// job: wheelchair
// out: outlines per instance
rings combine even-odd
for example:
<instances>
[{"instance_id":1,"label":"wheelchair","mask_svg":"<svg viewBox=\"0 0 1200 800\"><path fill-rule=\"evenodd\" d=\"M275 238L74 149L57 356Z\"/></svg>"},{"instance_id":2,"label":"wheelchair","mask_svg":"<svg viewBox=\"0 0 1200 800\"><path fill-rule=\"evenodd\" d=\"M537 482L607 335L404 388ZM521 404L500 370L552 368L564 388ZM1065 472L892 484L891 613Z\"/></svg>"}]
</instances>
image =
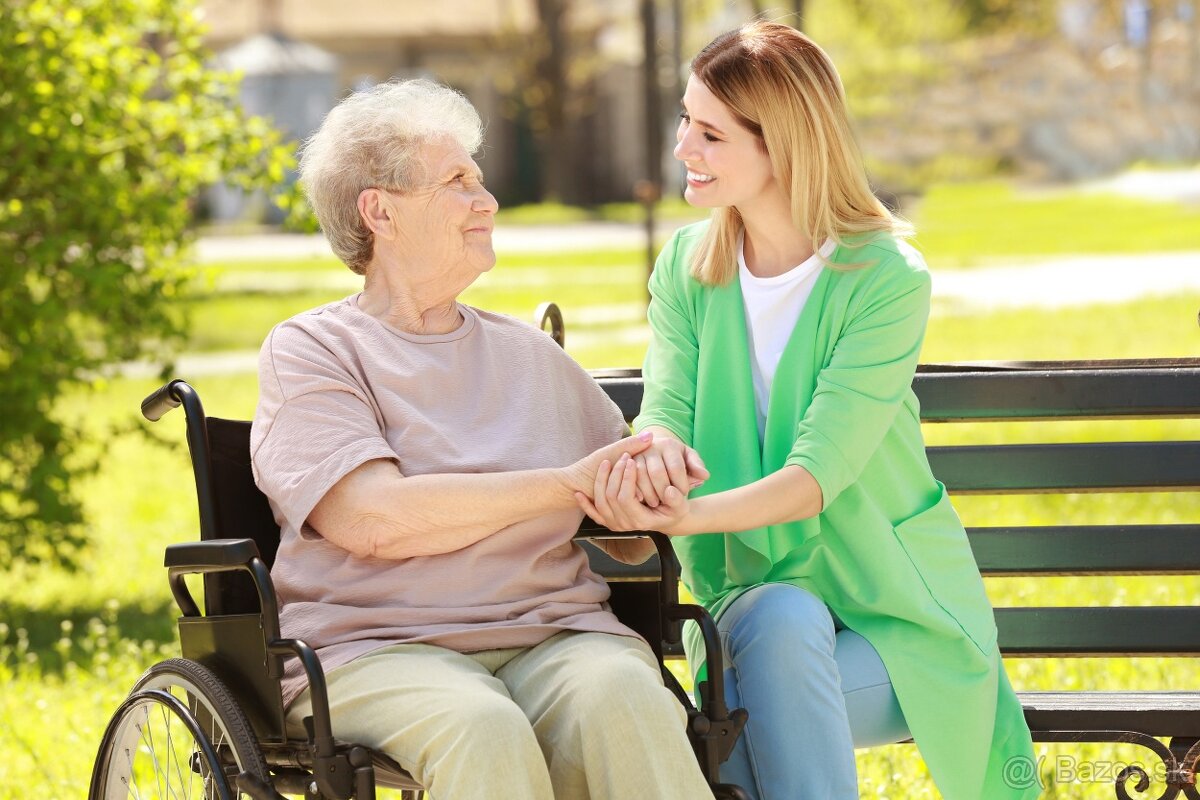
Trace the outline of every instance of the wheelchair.
<instances>
[{"instance_id":1,"label":"wheelchair","mask_svg":"<svg viewBox=\"0 0 1200 800\"><path fill-rule=\"evenodd\" d=\"M302 641L282 638L270 571L281 536L266 497L259 492L252 477L249 448L250 422L206 417L197 392L183 380L172 380L142 401L141 412L150 422L182 404L199 506L200 540L167 546L165 560L170 588L181 615L177 621L182 654L148 668L111 719L101 741L90 784L89 799L198 797L208 800L283 800L283 795L300 795L309 800L371 800L379 787L400 790L403 800L418 800L424 788L394 760L376 749L337 739L331 727L325 678L316 652ZM659 551L661 581L612 583L612 608L622 621L645 637L658 657L664 681L688 711L687 732L703 772L717 799L746 800L742 788L719 783L718 767L729 755L746 719L746 711L726 708L722 686L721 651L714 623L704 608L680 603L674 595L677 567L668 538L660 534L618 534L586 522L577 537L650 535ZM697 623L705 638L710 678L699 686L699 709L664 664L664 645L678 645L684 620ZM286 732L280 680L285 658L299 658L309 683L313 714L304 720L306 736L299 740ZM204 603L201 609L185 579L199 574Z\"/></svg>"}]
</instances>

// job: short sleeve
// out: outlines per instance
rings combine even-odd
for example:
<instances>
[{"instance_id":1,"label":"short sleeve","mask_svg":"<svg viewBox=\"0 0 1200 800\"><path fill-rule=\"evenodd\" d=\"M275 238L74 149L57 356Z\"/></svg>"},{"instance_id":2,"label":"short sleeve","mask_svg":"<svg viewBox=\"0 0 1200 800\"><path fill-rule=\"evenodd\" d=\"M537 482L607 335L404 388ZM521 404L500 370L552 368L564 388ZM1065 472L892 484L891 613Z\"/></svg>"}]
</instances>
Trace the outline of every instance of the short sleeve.
<instances>
[{"instance_id":1,"label":"short sleeve","mask_svg":"<svg viewBox=\"0 0 1200 800\"><path fill-rule=\"evenodd\" d=\"M583 438L583 446L590 452L629 436L630 428L620 408L592 376L564 350L541 331L534 329L531 333L538 347L549 354L548 363L550 370L557 376L554 382L560 401L558 405L560 411L574 417Z\"/></svg>"},{"instance_id":2,"label":"short sleeve","mask_svg":"<svg viewBox=\"0 0 1200 800\"><path fill-rule=\"evenodd\" d=\"M894 264L892 269L876 266L880 273L865 289L863 298L834 347L829 363L818 374L812 400L799 424L796 441L784 465L799 465L811 472L821 489L825 508L858 477L881 444L910 390L928 319L931 287L928 271Z\"/></svg>"},{"instance_id":3,"label":"short sleeve","mask_svg":"<svg viewBox=\"0 0 1200 800\"><path fill-rule=\"evenodd\" d=\"M682 441L690 446L693 438L699 349L697 329L689 307L685 283L690 278L680 261L680 237L677 233L660 253L649 281L650 301L647 314L652 336L643 365L644 394L640 413L633 423L634 430L639 432L650 426L661 426L671 431Z\"/></svg>"},{"instance_id":4,"label":"short sleeve","mask_svg":"<svg viewBox=\"0 0 1200 800\"><path fill-rule=\"evenodd\" d=\"M273 330L261 349L259 367L260 398L252 427L251 454L256 483L275 507L279 522L299 532L315 536L311 530L305 531L305 523L313 508L340 479L364 462L380 458L396 460L397 455L384 438L381 423L367 394L339 359L308 332L285 323Z\"/></svg>"}]
</instances>

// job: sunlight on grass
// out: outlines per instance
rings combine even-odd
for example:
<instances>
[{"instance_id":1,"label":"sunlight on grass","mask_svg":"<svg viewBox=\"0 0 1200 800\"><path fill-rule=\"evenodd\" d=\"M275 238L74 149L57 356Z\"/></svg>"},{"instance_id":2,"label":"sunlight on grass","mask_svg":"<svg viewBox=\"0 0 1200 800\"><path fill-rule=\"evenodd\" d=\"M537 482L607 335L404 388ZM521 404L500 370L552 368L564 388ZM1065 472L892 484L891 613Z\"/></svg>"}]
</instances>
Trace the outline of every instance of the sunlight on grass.
<instances>
[{"instance_id":1,"label":"sunlight on grass","mask_svg":"<svg viewBox=\"0 0 1200 800\"><path fill-rule=\"evenodd\" d=\"M109 716L142 669L176 650L173 609L161 560L165 544L195 538L194 489L178 410L153 427L139 420L136 404L158 383L120 377L71 394L58 411L86 422L90 451L103 454L102 469L79 486L91 523L92 547L78 572L29 567L0 574L0 783L0 798L83 796L99 736ZM931 262L969 264L979 255L1014 256L1085 249L1081 241L1112 251L1200 246L1197 214L1178 207L1073 197L1027 197L1001 186L934 189L915 213ZM1199 292L1109 306L954 315L933 315L922 356L923 362L1001 359L1133 358L1195 355L1200 349ZM587 368L640 366L645 349L645 327L636 321L644 300L645 266L637 249L566 254L503 255L495 271L464 295L463 301L527 319L541 300L557 301L566 314L568 351ZM223 276L278 276L288 291L218 291L193 303L192 350L256 350L272 325L298 311L342 297L348 292L320 283L329 275L341 280L346 269L328 258L205 265L206 279L219 288ZM1042 524L1050 522L1195 522L1200 516L1200 496L1190 493L1136 495L1036 496L1013 498L961 497L954 500L967 524ZM988 591L995 605L1200 603L1200 579L1183 576L1169 579L1111 578L988 579ZM1010 661L1010 677L1018 688L1197 688L1194 659L1056 660ZM1200 421L929 425L925 430L930 443L1100 440L1112 436L1147 439L1199 438ZM884 747L858 754L863 797L877 797L936 797L919 756L911 747ZM252 416L258 390L254 374L190 376L211 415L238 418ZM1045 775L1057 759L1135 759L1142 753L1107 746L1043 746ZM152 431L156 440L130 430L115 437L105 431L112 424ZM1097 229L1138 230L1136 245ZM1050 787L1046 797L1074 797L1077 786Z\"/></svg>"},{"instance_id":2,"label":"sunlight on grass","mask_svg":"<svg viewBox=\"0 0 1200 800\"><path fill-rule=\"evenodd\" d=\"M24 786L38 785L40 797L79 797L83 791L103 726L138 673L174 649L173 610L160 558L167 543L193 538L196 525L192 479L183 441L183 417L177 410L151 428L168 448L133 433L105 440L104 425L137 421L137 402L156 386L155 381L116 379L70 397L67 412L86 419L96 447L105 448L105 467L81 486L95 541L81 573L30 568L4 575L0 676L6 688L0 699L0 798L25 798ZM931 323L923 360L1184 355L1196 352L1195 312L1200 296L1184 295L1106 307L935 318ZM1042 524L1059 520L1102 523L1116 519L1147 522L1193 522L1200 517L1200 496L1185 494L1034 496L1013 498L959 497L954 500L967 524ZM1170 579L1111 578L988 579L988 591L995 605L1200 603L1200 583L1194 575ZM1014 660L1009 668L1014 685L1022 689L1164 687L1195 688L1195 663L1188 659L1082 660ZM1086 441L1119 435L1143 439L1198 438L1200 423L1193 421L1101 421L1097 422L928 425L925 430L931 443L1014 441ZM864 796L891 796L897 784L905 787L905 797L935 797L921 761L912 747L888 747L861 752L858 758ZM194 378L209 414L235 418L252 416L257 389L254 375ZM618 347L600 344L570 350L582 363L593 368L639 365L646 346L635 343ZM224 304L228 318L215 325L273 324L270 314L297 298L273 298L256 311L253 297L241 297L242 304ZM1120 755L1113 747L1040 747L1051 770L1056 758L1110 760ZM569 298L569 285L550 284L530 293ZM587 326L571 326L568 314L568 346L581 339ZM1073 796L1051 787L1046 797ZM1143 755L1123 750L1126 761Z\"/></svg>"},{"instance_id":3,"label":"sunlight on grass","mask_svg":"<svg viewBox=\"0 0 1200 800\"><path fill-rule=\"evenodd\" d=\"M1022 192L1006 182L934 186L907 212L918 231L914 243L932 266L968 267L996 260L1072 254L1111 254L1200 249L1200 206L1135 199L1121 196L1072 192Z\"/></svg>"}]
</instances>

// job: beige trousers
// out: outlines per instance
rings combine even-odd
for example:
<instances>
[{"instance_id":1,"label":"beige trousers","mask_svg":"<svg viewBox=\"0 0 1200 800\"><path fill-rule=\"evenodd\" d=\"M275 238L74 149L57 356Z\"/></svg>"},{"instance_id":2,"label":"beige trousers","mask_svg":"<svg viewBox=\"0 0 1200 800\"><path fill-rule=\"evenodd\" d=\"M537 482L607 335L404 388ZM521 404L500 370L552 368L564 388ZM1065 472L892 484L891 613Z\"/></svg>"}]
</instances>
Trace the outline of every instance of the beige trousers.
<instances>
[{"instance_id":1,"label":"beige trousers","mask_svg":"<svg viewBox=\"0 0 1200 800\"><path fill-rule=\"evenodd\" d=\"M401 644L374 651L330 672L327 676L333 731L337 738L372 746L389 754L420 781L435 800L467 800L502 797L523 800L594 800L623 798L650 800L713 798L685 735L685 710L663 685L656 658L642 640L602 633L565 631L532 648L493 650L467 654L426 644ZM288 730L303 737L302 719L312 712L307 690L288 708Z\"/></svg>"}]
</instances>

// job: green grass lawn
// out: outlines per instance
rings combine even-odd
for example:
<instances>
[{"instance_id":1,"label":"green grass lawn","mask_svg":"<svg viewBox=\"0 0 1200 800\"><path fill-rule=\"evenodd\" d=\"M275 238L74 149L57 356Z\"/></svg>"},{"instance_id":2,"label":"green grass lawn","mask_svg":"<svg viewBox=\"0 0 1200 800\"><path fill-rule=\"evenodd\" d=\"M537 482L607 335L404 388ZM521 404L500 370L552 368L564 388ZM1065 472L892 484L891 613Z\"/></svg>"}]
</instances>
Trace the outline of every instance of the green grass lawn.
<instances>
[{"instance_id":1,"label":"green grass lawn","mask_svg":"<svg viewBox=\"0 0 1200 800\"><path fill-rule=\"evenodd\" d=\"M194 497L179 411L151 428L158 442L138 433L106 434L108 424L138 427L137 402L157 385L155 381L116 377L68 397L58 413L87 420L90 449L103 454L103 468L80 486L91 523L92 548L78 572L29 567L0 575L0 799L82 797L103 726L140 671L175 650L173 610L162 564L163 546L196 536ZM918 242L936 265L971 266L994 259L1060 253L1200 248L1200 211L1170 205L1074 196L1027 196L998 185L936 188L912 212L921 232ZM1182 293L1115 306L987 313L973 316L935 315L930 324L922 361L1193 356L1200 350L1199 293ZM588 368L640 365L645 348L645 328L628 322L642 300L645 278L641 250L568 254L505 254L494 272L465 294L464 301L527 318L542 299L558 301L566 314L568 351ZM328 258L206 265L201 272L220 290L223 280L264 284L264 288L218 291L192 301L193 332L190 350L256 350L271 325L296 312L345 295L344 268ZM1036 524L1063 519L1079 522L1124 519L1161 523L1200 519L1200 499L1187 493L1088 497L960 498L955 501L968 524ZM1200 603L1200 579L1190 576L1168 579L991 579L987 589L996 605L1047 603ZM1196 687L1196 664L1187 659L1090 660L1012 661L1008 669L1017 688ZM930 443L1096 439L1116 434L1151 439L1199 436L1197 422L1114 422L928 426ZM935 797L919 757L910 747L887 747L859 754L864 797ZM253 374L193 377L210 414L234 418L252 416L257 390ZM1040 747L1048 758L1042 772L1053 771L1056 757L1129 760L1140 755L1136 749ZM1078 797L1079 784L1049 790L1047 797ZM1106 786L1082 796L1112 796ZM510 217L504 224L539 220Z\"/></svg>"},{"instance_id":2,"label":"green grass lawn","mask_svg":"<svg viewBox=\"0 0 1200 800\"><path fill-rule=\"evenodd\" d=\"M1078 254L1132 254L1157 251L1200 250L1200 205L1159 202L1105 194L1087 194L1062 190L1022 191L1002 181L974 184L934 186L906 212L918 230L914 242L931 264L940 267L968 267L995 261Z\"/></svg>"},{"instance_id":3,"label":"green grass lawn","mask_svg":"<svg viewBox=\"0 0 1200 800\"><path fill-rule=\"evenodd\" d=\"M934 186L907 212L917 227L916 243L935 271L1066 255L1200 250L1200 206L1062 191L1023 191L1001 182ZM194 319L191 351L256 349L273 323L303 310L354 292L357 279L333 258L306 258L208 264L199 269L200 285L216 287L186 304ZM502 253L495 268L464 295L465 302L527 318L542 300L555 300L564 311L571 331L581 327L575 312L589 306L634 304L644 301L645 255L641 249L599 249L572 253ZM571 215L564 208L540 206L515 209L500 224L550 221ZM1087 346L1071 329L1055 325L1055 337L1046 336L1045 350L1063 349L1054 340L1063 335L1072 341L1065 352L1077 345ZM607 208L593 212L575 209L580 218L620 218L631 211L629 207ZM635 356L642 344L622 345L616 353L624 362ZM677 218L687 208L674 202L668 206ZM1137 348L1138 336L1116 346ZM966 334L985 338L991 334L978 328Z\"/></svg>"},{"instance_id":4,"label":"green grass lawn","mask_svg":"<svg viewBox=\"0 0 1200 800\"><path fill-rule=\"evenodd\" d=\"M991 260L1087 253L1129 253L1200 249L1200 206L1146 200L1113 194L1085 193L1069 189L1041 188L1022 189L1004 180L935 185L901 212L917 226L917 243L933 265L958 267L971 266ZM628 203L586 209L549 204L530 205L501 210L496 221L501 225L541 224L593 220L639 222L644 218L641 205ZM705 213L677 197L660 202L657 212L661 227L669 228L705 217Z\"/></svg>"},{"instance_id":5,"label":"green grass lawn","mask_svg":"<svg viewBox=\"0 0 1200 800\"><path fill-rule=\"evenodd\" d=\"M105 468L81 487L91 517L94 546L82 570L74 575L56 569L30 569L4 575L0 640L0 798L43 797L80 797L103 725L141 670L174 649L173 615L161 560L164 545L195 536L193 488L182 443L182 419L177 411L153 429L172 446L166 447L130 433L107 441L100 435L106 423L135 420L138 400L155 387L154 381L118 379L72 397L62 412L86 416L97 447L105 447ZM935 318L931 324L923 360L1184 355L1194 353L1199 335L1193 322L1200 295L1187 295L1108 307ZM960 498L956 502L968 524L1043 523L1058 519L1100 522L1114 517L1152 522L1194 521L1200 517L1200 498L1187 494L1088 497ZM996 605L1045 603L1200 603L1200 584L1194 576L1167 580L1073 578L1048 580L990 579L987 586ZM1195 687L1196 667L1190 660L1110 660L1024 661L1010 662L1011 679L1020 688ZM948 425L927 427L930 442L1064 440L1088 440L1119 433L1137 438L1197 437L1200 431L1193 422L1150 423L1137 421L996 426ZM859 758L864 796L935 797L916 752L906 746L865 750ZM195 382L210 414L232 417L252 415L257 389L253 375L198 378ZM595 347L574 353L589 367L637 365L644 347L630 345L623 349ZM1051 770L1057 758L1126 759L1139 756L1135 749L1043 747ZM1074 784L1046 796L1077 797Z\"/></svg>"}]
</instances>

